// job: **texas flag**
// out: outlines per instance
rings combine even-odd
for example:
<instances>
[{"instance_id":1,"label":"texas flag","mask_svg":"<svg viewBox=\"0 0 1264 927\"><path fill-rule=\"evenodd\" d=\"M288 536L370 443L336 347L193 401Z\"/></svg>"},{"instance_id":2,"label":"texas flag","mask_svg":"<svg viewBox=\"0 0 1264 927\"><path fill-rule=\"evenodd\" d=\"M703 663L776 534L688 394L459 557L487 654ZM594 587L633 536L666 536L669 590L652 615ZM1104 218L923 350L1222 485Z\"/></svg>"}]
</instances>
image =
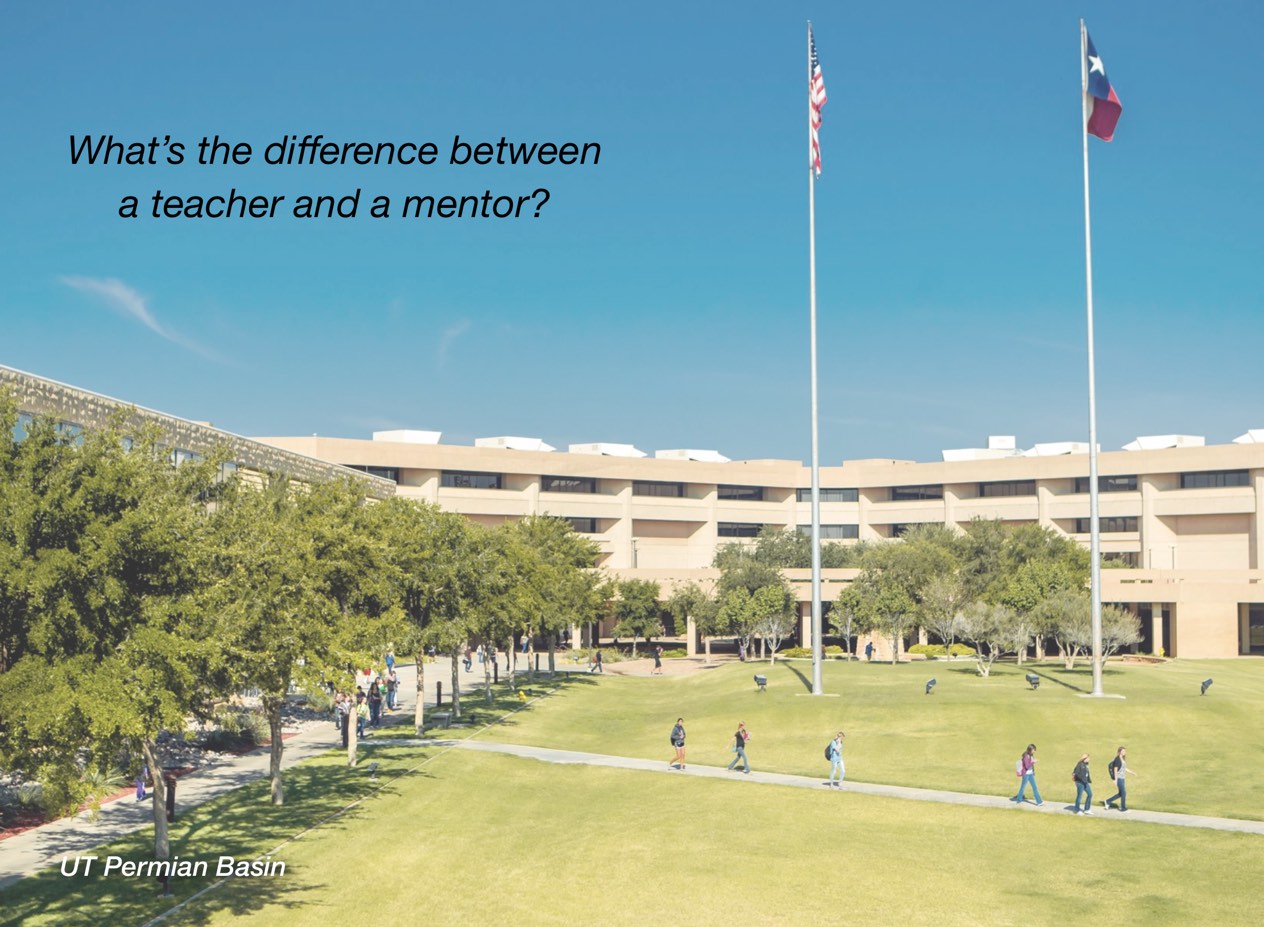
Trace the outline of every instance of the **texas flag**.
<instances>
[{"instance_id":1,"label":"texas flag","mask_svg":"<svg viewBox=\"0 0 1264 927\"><path fill-rule=\"evenodd\" d=\"M1085 71L1087 78L1085 89L1088 115L1086 126L1087 132L1107 142L1112 140L1115 128L1121 114L1122 106L1107 76L1101 57L1097 53L1091 39L1085 29L1085 40L1086 58Z\"/></svg>"}]
</instances>

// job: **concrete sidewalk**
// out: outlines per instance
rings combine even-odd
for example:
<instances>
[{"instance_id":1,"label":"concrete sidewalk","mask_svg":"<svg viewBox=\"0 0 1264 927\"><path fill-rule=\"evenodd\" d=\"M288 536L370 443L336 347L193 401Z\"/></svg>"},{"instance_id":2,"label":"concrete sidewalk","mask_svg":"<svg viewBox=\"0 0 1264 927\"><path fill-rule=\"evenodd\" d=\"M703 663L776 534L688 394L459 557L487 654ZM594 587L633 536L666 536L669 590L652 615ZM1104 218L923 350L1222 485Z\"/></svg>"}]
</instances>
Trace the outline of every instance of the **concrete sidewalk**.
<instances>
[{"instance_id":1,"label":"concrete sidewalk","mask_svg":"<svg viewBox=\"0 0 1264 927\"><path fill-rule=\"evenodd\" d=\"M152 800L137 802L131 795L103 804L94 821L88 811L50 822L0 841L0 890L19 879L61 862L62 856L88 852L113 840L153 826ZM268 774L271 754L266 746L237 757L219 757L206 766L177 780L177 821L183 812ZM322 722L284 741L283 769L331 749L341 749L341 737L331 721ZM387 716L387 728L379 728L369 742L375 742L394 727L411 732L416 690L416 666L396 666L402 692L398 709ZM444 686L444 708L450 704L451 663L442 656L425 668L427 711L434 711L438 683ZM461 673L462 695L473 691L483 680L481 672Z\"/></svg>"},{"instance_id":2,"label":"concrete sidewalk","mask_svg":"<svg viewBox=\"0 0 1264 927\"><path fill-rule=\"evenodd\" d=\"M521 745L472 740L411 740L398 742L507 754L556 764L577 764L635 770L678 776L692 776L829 791L825 779L756 771L746 774L720 767L687 765L683 771L670 768L666 762ZM1040 806L1028 803L1018 804L1008 798L959 792L845 781L840 791L866 795L994 809L1014 809L1022 813L1072 815L1072 805L1049 801ZM1104 809L1098 805L1092 816L1101 820L1145 823L1264 835L1264 822L1186 814L1131 809L1126 813Z\"/></svg>"}]
</instances>

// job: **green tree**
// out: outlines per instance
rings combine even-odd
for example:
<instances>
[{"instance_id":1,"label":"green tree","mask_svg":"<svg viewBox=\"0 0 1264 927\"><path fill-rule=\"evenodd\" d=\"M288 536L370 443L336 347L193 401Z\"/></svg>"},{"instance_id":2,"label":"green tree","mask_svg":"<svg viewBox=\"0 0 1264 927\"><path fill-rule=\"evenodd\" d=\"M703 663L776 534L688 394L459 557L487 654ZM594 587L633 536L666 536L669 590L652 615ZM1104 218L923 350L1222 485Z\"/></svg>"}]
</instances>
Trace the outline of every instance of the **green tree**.
<instances>
[{"instance_id":1,"label":"green tree","mask_svg":"<svg viewBox=\"0 0 1264 927\"><path fill-rule=\"evenodd\" d=\"M961 637L974 645L976 663L980 676L988 677L993 664L998 657L1026 648L1031 638L1031 630L1025 619L1009 607L983 601L976 601L968 604L962 614Z\"/></svg>"},{"instance_id":2,"label":"green tree","mask_svg":"<svg viewBox=\"0 0 1264 927\"><path fill-rule=\"evenodd\" d=\"M678 628L687 627L691 619L704 643L706 664L711 664L711 647L712 637L720 632L718 624L718 603L713 593L696 582L692 581L676 588L665 604L674 617Z\"/></svg>"},{"instance_id":3,"label":"green tree","mask_svg":"<svg viewBox=\"0 0 1264 927\"><path fill-rule=\"evenodd\" d=\"M632 657L635 658L637 641L640 637L648 638L662 632L661 612L662 608L659 603L660 585L656 582L646 580L629 579L619 581L617 585L617 596L613 604L614 616L616 620L615 635L632 637Z\"/></svg>"},{"instance_id":4,"label":"green tree","mask_svg":"<svg viewBox=\"0 0 1264 927\"><path fill-rule=\"evenodd\" d=\"M592 609L596 577L591 571L596 562L599 550L595 542L578 534L566 520L548 516L530 516L507 527L519 543L513 546L519 590L519 607L524 617L523 632L529 641L528 662L529 678L534 678L533 643L538 636L547 641L550 675L555 673L556 649L560 633Z\"/></svg>"},{"instance_id":5,"label":"green tree","mask_svg":"<svg viewBox=\"0 0 1264 927\"><path fill-rule=\"evenodd\" d=\"M361 665L382 652L389 630L374 626L381 623L361 610L365 596L356 589L355 577L375 578L382 560L380 542L360 529L363 495L350 483L298 485L276 474L261 487L240 487L216 507L207 570L213 580L203 593L203 608L214 617L214 636L221 649L223 665L234 689L258 688L270 732L271 803L283 804L283 709L292 687L311 691L332 680L348 684L347 665Z\"/></svg>"},{"instance_id":6,"label":"green tree","mask_svg":"<svg viewBox=\"0 0 1264 927\"><path fill-rule=\"evenodd\" d=\"M768 585L760 588L750 597L750 611L753 628L769 646L769 661L775 663L775 653L783 639L793 631L794 625L793 611L794 600L789 588L784 582L777 584Z\"/></svg>"},{"instance_id":7,"label":"green tree","mask_svg":"<svg viewBox=\"0 0 1264 927\"><path fill-rule=\"evenodd\" d=\"M0 561L7 671L0 676L0 765L39 781L50 807L69 809L91 794L92 773L106 773L124 753L148 764L154 775L155 858L168 859L165 788L156 741L162 730L182 731L187 717L210 700L218 651L197 622L191 600L201 581L195 556L206 537L207 503L216 497L219 456L175 467L153 428L124 433L121 417L102 429L77 435L45 419L32 421L23 440L14 439L10 404L0 436Z\"/></svg>"},{"instance_id":8,"label":"green tree","mask_svg":"<svg viewBox=\"0 0 1264 927\"><path fill-rule=\"evenodd\" d=\"M966 604L966 585L958 572L941 574L931 577L922 591L921 614L925 626L936 634L946 647L950 659L952 645L960 633L962 610Z\"/></svg>"}]
</instances>

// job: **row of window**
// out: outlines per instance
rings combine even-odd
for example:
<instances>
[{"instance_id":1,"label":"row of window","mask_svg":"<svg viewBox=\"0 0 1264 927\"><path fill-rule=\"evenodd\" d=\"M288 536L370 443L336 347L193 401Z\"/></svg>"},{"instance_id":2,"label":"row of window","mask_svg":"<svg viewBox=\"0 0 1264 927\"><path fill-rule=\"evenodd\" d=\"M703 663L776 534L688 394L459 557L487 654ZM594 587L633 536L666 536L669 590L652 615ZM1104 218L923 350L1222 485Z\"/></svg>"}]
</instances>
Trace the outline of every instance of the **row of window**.
<instances>
[{"instance_id":1,"label":"row of window","mask_svg":"<svg viewBox=\"0 0 1264 927\"><path fill-rule=\"evenodd\" d=\"M859 490L852 488L827 488L821 487L819 491L820 502L857 502L859 498ZM800 503L806 503L811 501L811 488L798 488L796 492L796 501Z\"/></svg>"},{"instance_id":2,"label":"row of window","mask_svg":"<svg viewBox=\"0 0 1264 927\"><path fill-rule=\"evenodd\" d=\"M1138 516L1113 516L1111 517L1099 517L1099 529L1101 533L1125 533L1138 531ZM1091 530L1091 518L1076 518L1075 523L1074 533L1081 534L1088 534Z\"/></svg>"},{"instance_id":3,"label":"row of window","mask_svg":"<svg viewBox=\"0 0 1264 927\"><path fill-rule=\"evenodd\" d=\"M1179 484L1181 489L1200 488L1244 487L1249 485L1249 472L1245 470L1188 472L1180 474ZM447 487L486 489L504 489L503 474L466 471L442 471L441 485ZM983 498L1036 495L1035 480L1013 480L978 483L978 495ZM550 492L597 493L597 479L591 477L545 476L541 478L541 489ZM639 496L680 498L685 496L685 484L678 482L638 480L633 482L633 494ZM943 499L943 485L891 486L889 493L890 501L919 501ZM717 487L718 499L738 501L766 501L767 488L757 486L721 485ZM1099 493L1137 491L1137 475L1099 476ZM846 488L820 488L821 502L857 502L860 490ZM398 481L398 468L371 467L351 465L355 469ZM1088 493L1089 477L1076 477L1074 485L1074 493ZM797 502L811 502L811 489L796 489ZM78 435L82 428L70 423L62 423L72 436ZM23 426L21 419L15 430Z\"/></svg>"}]
</instances>

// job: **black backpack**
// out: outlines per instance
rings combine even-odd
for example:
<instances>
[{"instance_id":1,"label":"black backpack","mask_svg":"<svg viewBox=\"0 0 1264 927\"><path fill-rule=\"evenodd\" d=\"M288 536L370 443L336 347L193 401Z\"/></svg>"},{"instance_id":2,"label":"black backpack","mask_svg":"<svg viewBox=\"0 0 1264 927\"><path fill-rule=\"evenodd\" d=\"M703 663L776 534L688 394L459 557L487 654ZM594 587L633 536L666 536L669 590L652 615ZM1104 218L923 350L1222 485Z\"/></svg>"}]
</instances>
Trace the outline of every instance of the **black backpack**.
<instances>
[{"instance_id":1,"label":"black backpack","mask_svg":"<svg viewBox=\"0 0 1264 927\"><path fill-rule=\"evenodd\" d=\"M825 759L832 760L833 747L833 743L831 740L826 746L824 752Z\"/></svg>"},{"instance_id":2,"label":"black backpack","mask_svg":"<svg viewBox=\"0 0 1264 927\"><path fill-rule=\"evenodd\" d=\"M1118 757L1117 757L1112 760L1108 766L1108 774L1111 779L1117 779L1121 764Z\"/></svg>"}]
</instances>

